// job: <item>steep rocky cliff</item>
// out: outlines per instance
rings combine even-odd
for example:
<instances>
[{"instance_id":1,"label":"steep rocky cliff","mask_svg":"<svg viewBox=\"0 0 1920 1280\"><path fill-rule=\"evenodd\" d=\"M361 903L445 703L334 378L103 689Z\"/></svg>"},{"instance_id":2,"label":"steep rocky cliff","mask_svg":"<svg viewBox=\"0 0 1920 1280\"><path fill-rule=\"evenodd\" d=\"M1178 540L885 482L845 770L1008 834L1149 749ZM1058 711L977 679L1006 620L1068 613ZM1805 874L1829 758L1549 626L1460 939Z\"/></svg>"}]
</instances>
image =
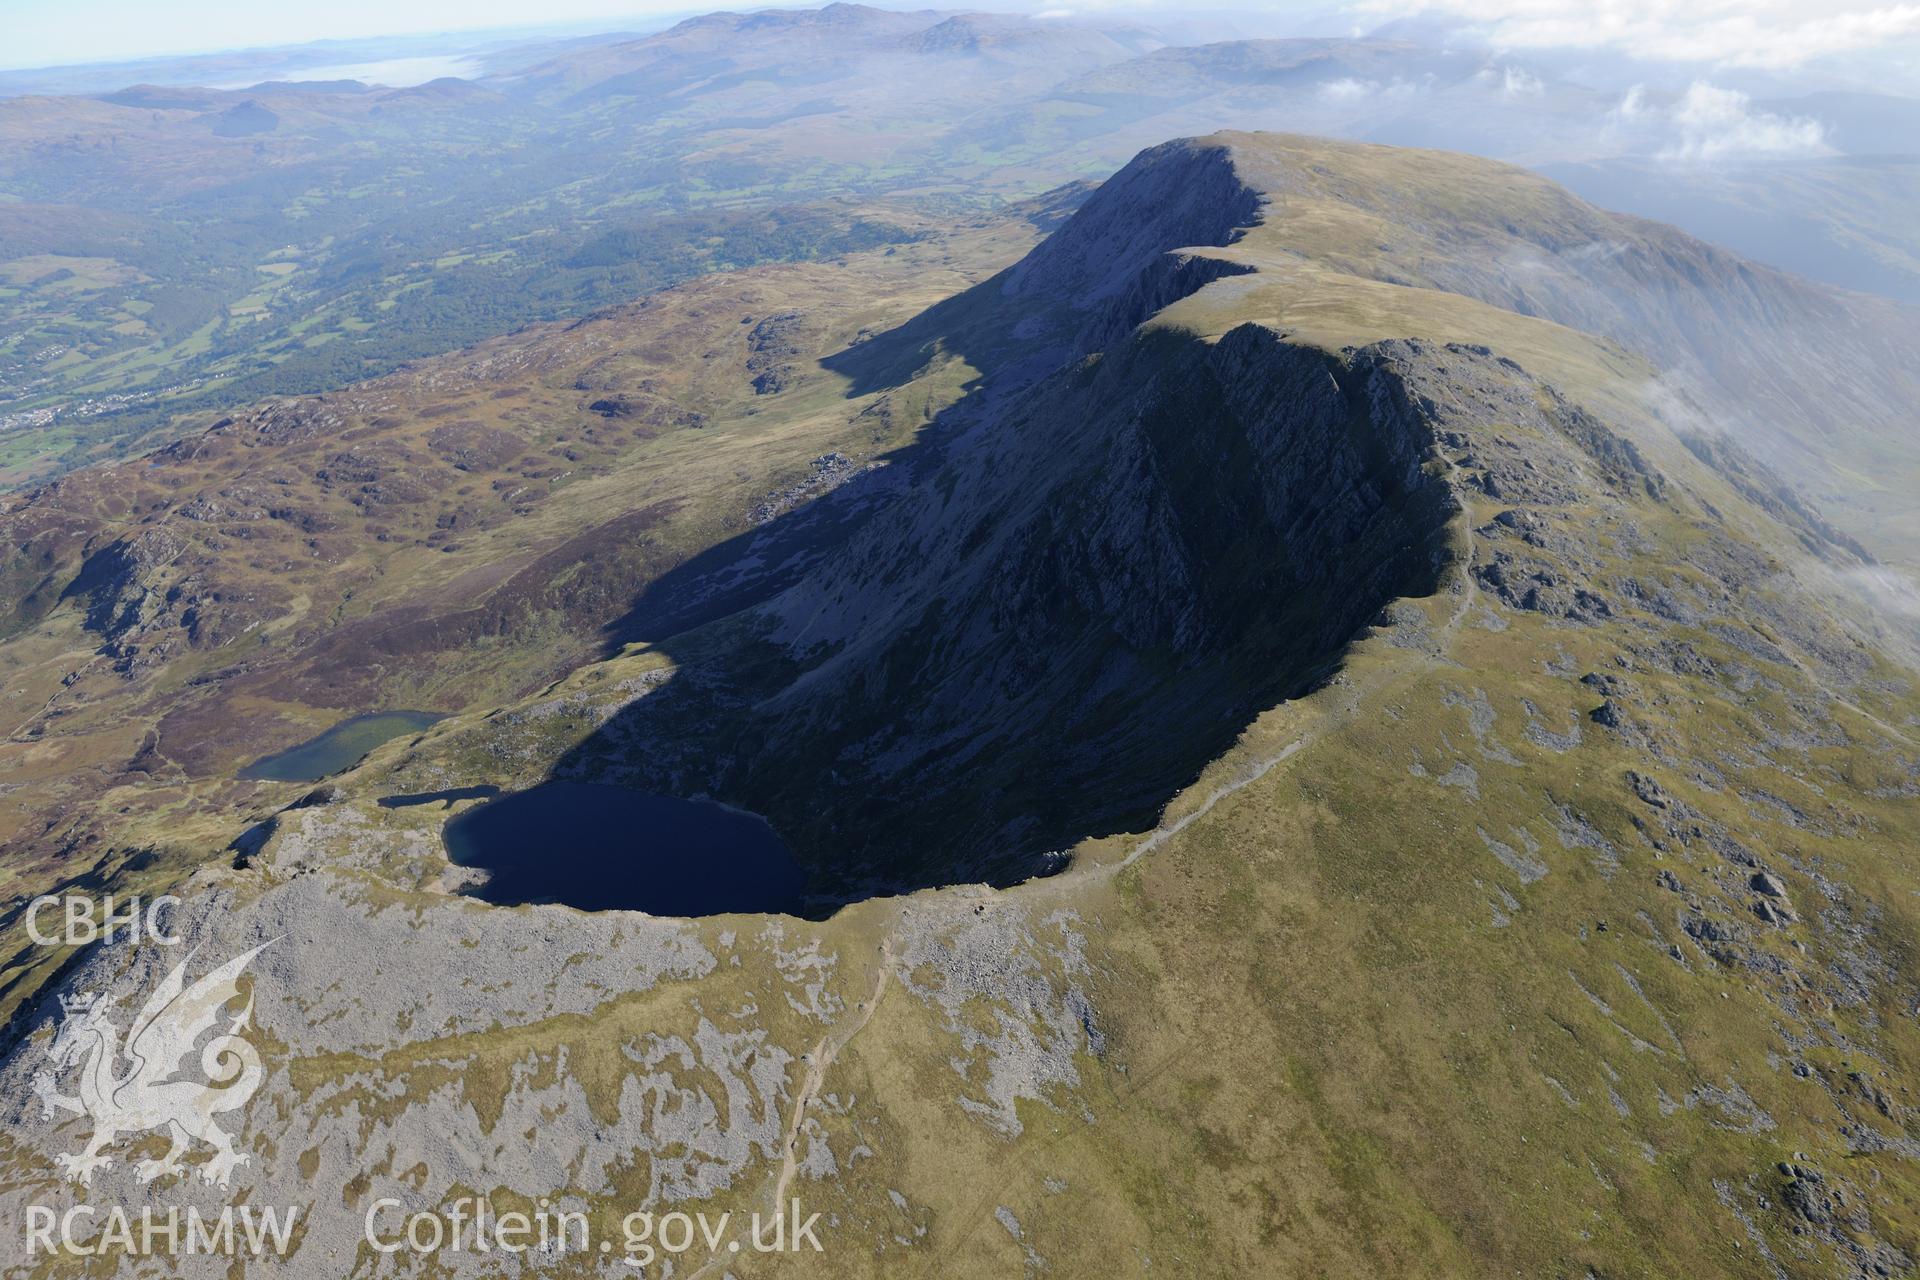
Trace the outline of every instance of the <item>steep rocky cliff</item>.
<instances>
[{"instance_id":1,"label":"steep rocky cliff","mask_svg":"<svg viewBox=\"0 0 1920 1280\"><path fill-rule=\"evenodd\" d=\"M698 786L767 814L821 874L825 886L1023 880L1083 836L1142 825L1260 710L1329 676L1345 644L1394 597L1430 594L1452 552L1445 525L1457 506L1433 449L1437 415L1421 407L1465 390L1445 368L1389 345L1344 357L1289 345L1254 325L1213 344L1173 333L1148 334L1049 376L954 436L934 458L913 461L912 487L791 588L734 624L756 636L747 676L666 689L611 724L564 769ZM1475 368L1467 395L1509 392ZM729 689L725 712L710 700Z\"/></svg>"}]
</instances>

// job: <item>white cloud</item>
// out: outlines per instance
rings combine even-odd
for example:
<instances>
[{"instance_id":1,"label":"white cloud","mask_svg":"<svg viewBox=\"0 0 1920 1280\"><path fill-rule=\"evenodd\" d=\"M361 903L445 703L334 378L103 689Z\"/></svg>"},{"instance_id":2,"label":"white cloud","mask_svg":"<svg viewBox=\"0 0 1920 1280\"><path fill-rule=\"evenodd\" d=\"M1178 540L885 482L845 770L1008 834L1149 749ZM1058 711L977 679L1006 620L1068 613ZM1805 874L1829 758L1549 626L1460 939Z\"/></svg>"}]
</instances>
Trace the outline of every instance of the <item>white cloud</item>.
<instances>
[{"instance_id":1,"label":"white cloud","mask_svg":"<svg viewBox=\"0 0 1920 1280\"><path fill-rule=\"evenodd\" d=\"M1502 69L1502 91L1505 97L1526 97L1537 96L1544 92L1544 84L1539 77L1521 68L1509 66Z\"/></svg>"},{"instance_id":2,"label":"white cloud","mask_svg":"<svg viewBox=\"0 0 1920 1280\"><path fill-rule=\"evenodd\" d=\"M1321 101L1337 107L1349 107L1367 100L1377 103L1402 103L1415 95L1425 92L1428 86L1421 82L1399 78L1384 82L1352 77L1343 77L1321 83L1315 92Z\"/></svg>"},{"instance_id":3,"label":"white cloud","mask_svg":"<svg viewBox=\"0 0 1920 1280\"><path fill-rule=\"evenodd\" d=\"M1517 67L1506 67L1500 89L1507 98L1537 98L1549 89L1532 71L1522 71Z\"/></svg>"},{"instance_id":4,"label":"white cloud","mask_svg":"<svg viewBox=\"0 0 1920 1280\"><path fill-rule=\"evenodd\" d=\"M1497 88L1504 98L1517 98L1538 96L1545 92L1545 84L1539 77L1522 68L1511 66L1494 66L1484 68L1475 73L1475 78L1482 83Z\"/></svg>"},{"instance_id":5,"label":"white cloud","mask_svg":"<svg viewBox=\"0 0 1920 1280\"><path fill-rule=\"evenodd\" d=\"M1909 620L1920 621L1920 589L1911 578L1884 566L1871 566L1853 570L1847 575L1852 584L1884 611Z\"/></svg>"},{"instance_id":6,"label":"white cloud","mask_svg":"<svg viewBox=\"0 0 1920 1280\"><path fill-rule=\"evenodd\" d=\"M1782 70L1820 56L1877 47L1895 39L1920 34L1920 2L1872 0L1366 0L1357 0L1355 8L1381 16L1439 12L1465 19L1495 45L1506 48L1609 47L1642 57Z\"/></svg>"},{"instance_id":7,"label":"white cloud","mask_svg":"<svg viewBox=\"0 0 1920 1280\"><path fill-rule=\"evenodd\" d=\"M1753 111L1749 95L1696 80L1674 106L1671 117L1679 139L1659 153L1662 159L1687 162L1707 162L1738 157L1805 155L1818 152L1824 148L1824 127L1814 120Z\"/></svg>"}]
</instances>

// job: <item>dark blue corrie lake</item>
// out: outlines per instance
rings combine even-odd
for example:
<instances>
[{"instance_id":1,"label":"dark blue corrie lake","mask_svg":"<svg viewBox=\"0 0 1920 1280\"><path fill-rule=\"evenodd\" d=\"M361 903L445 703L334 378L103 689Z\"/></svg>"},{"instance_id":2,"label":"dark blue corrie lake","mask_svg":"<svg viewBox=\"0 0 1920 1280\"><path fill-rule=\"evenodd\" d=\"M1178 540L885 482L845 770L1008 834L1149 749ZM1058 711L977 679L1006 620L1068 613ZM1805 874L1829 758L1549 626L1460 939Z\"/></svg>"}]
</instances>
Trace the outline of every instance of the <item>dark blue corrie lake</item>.
<instances>
[{"instance_id":1,"label":"dark blue corrie lake","mask_svg":"<svg viewBox=\"0 0 1920 1280\"><path fill-rule=\"evenodd\" d=\"M738 912L799 913L806 875L769 825L757 817L713 804L581 782L551 781L480 804L447 822L442 837L452 862L492 873L473 895L498 904L557 902L587 910L635 910L663 916L699 916Z\"/></svg>"}]
</instances>

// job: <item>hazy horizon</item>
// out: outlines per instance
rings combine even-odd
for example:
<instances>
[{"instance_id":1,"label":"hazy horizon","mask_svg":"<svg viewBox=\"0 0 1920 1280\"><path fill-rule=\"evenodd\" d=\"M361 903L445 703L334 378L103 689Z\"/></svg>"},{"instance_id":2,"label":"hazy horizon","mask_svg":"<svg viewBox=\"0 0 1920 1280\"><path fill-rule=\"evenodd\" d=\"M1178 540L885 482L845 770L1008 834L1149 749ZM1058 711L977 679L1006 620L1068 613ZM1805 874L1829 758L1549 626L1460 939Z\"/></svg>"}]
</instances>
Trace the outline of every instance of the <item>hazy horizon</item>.
<instances>
[{"instance_id":1,"label":"hazy horizon","mask_svg":"<svg viewBox=\"0 0 1920 1280\"><path fill-rule=\"evenodd\" d=\"M1844 59L1872 59L1875 80L1911 86L1920 70L1920 6L1868 0L1780 0L1759 12L1723 3L1682 5L1675 0L1627 0L1596 17L1581 0L1307 0L1276 5L1255 0L1217 0L1201 9L1153 0L1093 0L1089 3L987 1L967 4L878 3L874 9L1017 13L1044 20L1142 23L1181 34L1183 43L1242 36L1359 35L1382 29L1473 44L1508 53L1575 52L1731 70L1787 72ZM820 8L810 4L689 4L682 0L557 0L537 8L519 0L350 0L325 8L249 5L240 0L189 0L161 11L135 0L25 0L9 18L9 54L0 70L18 72L307 49L318 45L381 42L459 43L656 29L705 12Z\"/></svg>"}]
</instances>

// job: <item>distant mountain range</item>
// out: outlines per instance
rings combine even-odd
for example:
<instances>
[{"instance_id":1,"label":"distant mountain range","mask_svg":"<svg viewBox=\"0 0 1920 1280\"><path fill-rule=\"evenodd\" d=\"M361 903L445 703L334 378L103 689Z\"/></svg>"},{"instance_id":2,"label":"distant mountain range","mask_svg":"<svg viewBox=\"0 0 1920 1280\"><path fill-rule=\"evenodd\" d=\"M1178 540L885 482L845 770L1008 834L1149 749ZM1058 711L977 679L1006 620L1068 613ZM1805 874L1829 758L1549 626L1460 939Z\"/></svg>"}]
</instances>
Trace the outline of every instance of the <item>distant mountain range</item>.
<instances>
[{"instance_id":1,"label":"distant mountain range","mask_svg":"<svg viewBox=\"0 0 1920 1280\"><path fill-rule=\"evenodd\" d=\"M155 441L259 396L334 388L532 321L576 316L702 271L825 254L892 235L927 213L1032 196L1069 180L1096 177L1158 139L1227 127L1284 129L1541 163L1600 204L1662 217L1803 275L1911 300L1920 290L1906 159L1835 154L1899 142L1902 100L1832 94L1770 102L1718 98L1704 133L1680 94L1587 88L1519 59L1395 38L1250 40L1182 48L1128 24L831 5L824 9L704 15L651 35L491 40L470 46L478 73L388 89L354 80L267 80L239 90L136 84L89 96L0 99L0 482L15 483ZM350 58L418 51L404 44L304 51L286 66L338 71ZM1742 151L1756 137L1792 151Z\"/></svg>"}]
</instances>

